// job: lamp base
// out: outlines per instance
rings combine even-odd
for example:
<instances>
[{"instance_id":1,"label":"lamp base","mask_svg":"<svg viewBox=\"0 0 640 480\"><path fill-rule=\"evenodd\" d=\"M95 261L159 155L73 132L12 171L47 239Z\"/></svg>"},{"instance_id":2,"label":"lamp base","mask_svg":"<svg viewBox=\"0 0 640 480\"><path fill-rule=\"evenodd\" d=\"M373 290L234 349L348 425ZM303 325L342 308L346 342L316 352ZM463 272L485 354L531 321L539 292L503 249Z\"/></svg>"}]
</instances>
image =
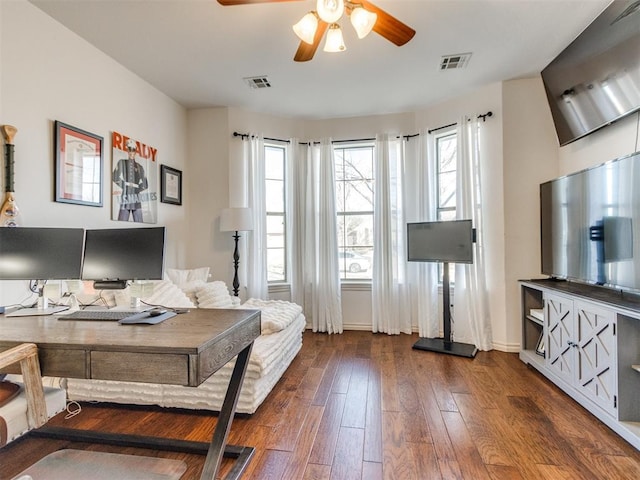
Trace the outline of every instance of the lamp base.
<instances>
[{"instance_id":1,"label":"lamp base","mask_svg":"<svg viewBox=\"0 0 640 480\"><path fill-rule=\"evenodd\" d=\"M233 291L233 295L237 297L239 296L239 280L238 276L239 258L238 243L240 236L237 230L233 236L235 243L235 247L233 257L234 261L233 266L234 264L234 268Z\"/></svg>"}]
</instances>

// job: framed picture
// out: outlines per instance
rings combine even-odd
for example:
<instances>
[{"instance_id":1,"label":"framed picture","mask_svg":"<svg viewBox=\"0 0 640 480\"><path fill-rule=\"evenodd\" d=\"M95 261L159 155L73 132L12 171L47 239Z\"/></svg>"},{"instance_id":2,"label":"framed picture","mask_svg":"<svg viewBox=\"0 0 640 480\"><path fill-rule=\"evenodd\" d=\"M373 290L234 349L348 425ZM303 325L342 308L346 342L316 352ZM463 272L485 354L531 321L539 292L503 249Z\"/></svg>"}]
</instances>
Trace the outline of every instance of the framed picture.
<instances>
[{"instance_id":1,"label":"framed picture","mask_svg":"<svg viewBox=\"0 0 640 480\"><path fill-rule=\"evenodd\" d=\"M171 204L182 205L182 172L178 170L165 165L161 165L161 202Z\"/></svg>"},{"instance_id":2,"label":"framed picture","mask_svg":"<svg viewBox=\"0 0 640 480\"><path fill-rule=\"evenodd\" d=\"M545 347L544 336L544 332L542 332L539 338L537 343L535 352L539 355L545 357Z\"/></svg>"},{"instance_id":3,"label":"framed picture","mask_svg":"<svg viewBox=\"0 0 640 480\"><path fill-rule=\"evenodd\" d=\"M55 201L60 202L99 207L103 207L103 138L99 136L55 120Z\"/></svg>"},{"instance_id":4,"label":"framed picture","mask_svg":"<svg viewBox=\"0 0 640 480\"><path fill-rule=\"evenodd\" d=\"M157 224L159 163L158 158L158 149L142 142L142 141L116 131L111 131L112 158L111 179L111 206L112 212L111 219L117 221Z\"/></svg>"}]
</instances>

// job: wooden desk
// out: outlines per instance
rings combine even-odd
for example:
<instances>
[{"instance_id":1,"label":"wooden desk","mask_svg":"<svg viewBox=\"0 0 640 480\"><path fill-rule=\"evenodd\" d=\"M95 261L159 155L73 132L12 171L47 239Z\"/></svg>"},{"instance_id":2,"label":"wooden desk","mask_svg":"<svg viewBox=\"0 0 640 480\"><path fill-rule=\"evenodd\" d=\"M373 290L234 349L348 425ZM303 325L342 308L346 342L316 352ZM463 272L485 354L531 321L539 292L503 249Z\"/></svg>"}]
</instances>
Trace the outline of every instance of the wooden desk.
<instances>
[{"instance_id":1,"label":"wooden desk","mask_svg":"<svg viewBox=\"0 0 640 480\"><path fill-rule=\"evenodd\" d=\"M176 316L156 325L121 325L117 322L60 320L53 316L9 317L0 316L0 352L24 342L37 343L42 375L64 377L175 384L196 387L237 355L237 360L212 439L210 444L136 436L129 436L124 443L121 435L110 435L105 433L73 431L45 426L34 432L69 439L70 435L79 440L143 446L151 448L203 453L206 445L207 457L201 478L214 479L226 450L227 455L238 459L227 478L239 478L253 453L253 448L229 446L226 443L253 342L260 334L260 312L256 310L195 309L189 313Z\"/></svg>"}]
</instances>

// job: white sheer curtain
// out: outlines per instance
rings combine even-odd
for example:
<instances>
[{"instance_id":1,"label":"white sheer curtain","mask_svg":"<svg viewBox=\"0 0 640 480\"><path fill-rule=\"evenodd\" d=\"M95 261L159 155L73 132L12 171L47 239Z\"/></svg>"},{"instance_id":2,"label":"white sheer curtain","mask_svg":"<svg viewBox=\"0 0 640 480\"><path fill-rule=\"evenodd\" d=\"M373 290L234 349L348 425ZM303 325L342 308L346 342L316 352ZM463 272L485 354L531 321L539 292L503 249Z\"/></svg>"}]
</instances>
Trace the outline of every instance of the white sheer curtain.
<instances>
[{"instance_id":1,"label":"white sheer curtain","mask_svg":"<svg viewBox=\"0 0 640 480\"><path fill-rule=\"evenodd\" d=\"M292 218L290 228L292 251L292 300L302 306L306 317L312 321L313 332L342 333L343 329L338 258L335 194L334 154L330 139L324 139L318 144L297 146L297 142L293 143L289 160L289 173L291 180L289 211Z\"/></svg>"},{"instance_id":2,"label":"white sheer curtain","mask_svg":"<svg viewBox=\"0 0 640 480\"><path fill-rule=\"evenodd\" d=\"M247 186L248 206L252 208L253 222L253 232L240 232L240 235L247 235L247 259L242 270L246 273L242 276L246 281L248 297L253 298L268 299L268 293L266 230L266 196L264 142L262 135L250 135L243 143L243 152L245 164L247 168Z\"/></svg>"},{"instance_id":3,"label":"white sheer curtain","mask_svg":"<svg viewBox=\"0 0 640 480\"><path fill-rule=\"evenodd\" d=\"M418 136L409 138L405 143L404 185L405 209L405 216L406 222L436 221L437 217L437 191L435 153L435 143L434 136L425 131ZM407 276L411 292L412 321L418 325L418 332L420 337L435 338L440 336L440 321L442 317L440 313L438 289L439 281L437 264L429 262L407 262Z\"/></svg>"},{"instance_id":4,"label":"white sheer curtain","mask_svg":"<svg viewBox=\"0 0 640 480\"><path fill-rule=\"evenodd\" d=\"M386 134L377 136L376 141L374 169L375 186L374 191L374 247L372 285L372 332L382 332L390 334L411 333L411 323L409 293L406 274L405 221L403 203L403 147L401 138Z\"/></svg>"},{"instance_id":5,"label":"white sheer curtain","mask_svg":"<svg viewBox=\"0 0 640 480\"><path fill-rule=\"evenodd\" d=\"M384 332L389 334L410 333L413 320L417 323L421 337L437 337L439 331L437 266L433 263L407 263L406 244L406 222L435 220L436 208L435 177L433 173L433 162L429 161L424 134L407 140L386 134L377 136L376 143L374 205L374 249L372 291L373 332Z\"/></svg>"},{"instance_id":6,"label":"white sheer curtain","mask_svg":"<svg viewBox=\"0 0 640 480\"><path fill-rule=\"evenodd\" d=\"M454 341L473 344L481 350L492 350L492 338L491 325L488 308L488 298L486 286L482 205L481 172L481 138L482 124L476 119L468 120L462 117L457 124L457 165L456 210L458 219L471 219L476 230L476 242L474 246L474 264L456 264L453 327Z\"/></svg>"}]
</instances>

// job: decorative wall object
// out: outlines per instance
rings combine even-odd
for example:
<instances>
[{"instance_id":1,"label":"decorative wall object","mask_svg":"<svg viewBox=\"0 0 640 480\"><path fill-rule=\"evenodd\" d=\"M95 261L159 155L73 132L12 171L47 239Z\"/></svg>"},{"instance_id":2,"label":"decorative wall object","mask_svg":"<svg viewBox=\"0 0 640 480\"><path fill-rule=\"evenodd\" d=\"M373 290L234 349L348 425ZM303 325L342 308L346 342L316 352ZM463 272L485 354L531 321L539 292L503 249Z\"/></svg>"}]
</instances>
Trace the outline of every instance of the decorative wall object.
<instances>
[{"instance_id":1,"label":"decorative wall object","mask_svg":"<svg viewBox=\"0 0 640 480\"><path fill-rule=\"evenodd\" d=\"M11 125L3 125L1 129L5 142L5 198L0 208L0 227L16 227L21 225L21 215L15 200L14 191L14 147L13 140L17 132L17 128Z\"/></svg>"},{"instance_id":2,"label":"decorative wall object","mask_svg":"<svg viewBox=\"0 0 640 480\"><path fill-rule=\"evenodd\" d=\"M157 149L117 132L112 132L112 220L157 224L157 204L158 166Z\"/></svg>"},{"instance_id":3,"label":"decorative wall object","mask_svg":"<svg viewBox=\"0 0 640 480\"><path fill-rule=\"evenodd\" d=\"M161 202L171 204L182 205L182 171L173 168L165 165L161 165Z\"/></svg>"},{"instance_id":4,"label":"decorative wall object","mask_svg":"<svg viewBox=\"0 0 640 480\"><path fill-rule=\"evenodd\" d=\"M55 201L60 202L99 207L103 206L103 137L88 132L55 120Z\"/></svg>"}]
</instances>

